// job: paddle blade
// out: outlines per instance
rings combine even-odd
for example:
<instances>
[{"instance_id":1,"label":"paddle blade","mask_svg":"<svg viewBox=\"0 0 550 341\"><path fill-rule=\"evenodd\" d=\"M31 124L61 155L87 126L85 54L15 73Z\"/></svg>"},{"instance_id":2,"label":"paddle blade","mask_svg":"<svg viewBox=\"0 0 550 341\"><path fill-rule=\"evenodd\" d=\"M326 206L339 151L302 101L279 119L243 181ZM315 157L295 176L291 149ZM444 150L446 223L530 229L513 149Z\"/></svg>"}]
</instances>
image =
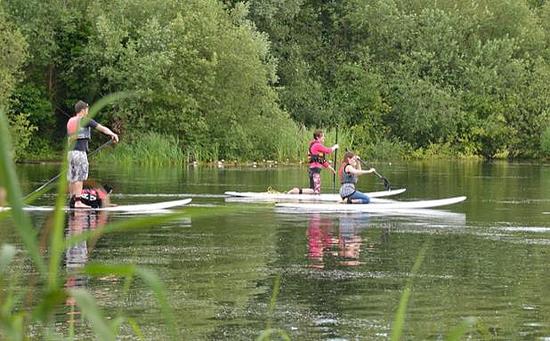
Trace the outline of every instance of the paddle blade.
<instances>
[{"instance_id":1,"label":"paddle blade","mask_svg":"<svg viewBox=\"0 0 550 341\"><path fill-rule=\"evenodd\" d=\"M382 178L384 185L385 190L389 190L387 191L391 190L391 185L387 179L388 178L383 177Z\"/></svg>"}]
</instances>

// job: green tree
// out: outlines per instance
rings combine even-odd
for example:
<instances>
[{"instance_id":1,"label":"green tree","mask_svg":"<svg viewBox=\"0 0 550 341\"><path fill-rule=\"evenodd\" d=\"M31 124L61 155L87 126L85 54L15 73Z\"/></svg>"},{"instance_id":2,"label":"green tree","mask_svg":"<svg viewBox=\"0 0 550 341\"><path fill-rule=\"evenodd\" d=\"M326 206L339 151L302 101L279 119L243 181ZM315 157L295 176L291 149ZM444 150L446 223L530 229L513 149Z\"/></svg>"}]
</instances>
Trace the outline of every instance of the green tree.
<instances>
[{"instance_id":1,"label":"green tree","mask_svg":"<svg viewBox=\"0 0 550 341\"><path fill-rule=\"evenodd\" d=\"M10 98L17 83L18 79L21 75L20 68L24 61L27 55L27 45L23 36L5 14L2 7L0 5L0 30L2 33L0 36L0 110L10 109ZM28 145L32 132L37 129L28 121L28 114L13 112L8 117L11 133L14 138L14 152L13 156L16 160L20 157Z\"/></svg>"}]
</instances>

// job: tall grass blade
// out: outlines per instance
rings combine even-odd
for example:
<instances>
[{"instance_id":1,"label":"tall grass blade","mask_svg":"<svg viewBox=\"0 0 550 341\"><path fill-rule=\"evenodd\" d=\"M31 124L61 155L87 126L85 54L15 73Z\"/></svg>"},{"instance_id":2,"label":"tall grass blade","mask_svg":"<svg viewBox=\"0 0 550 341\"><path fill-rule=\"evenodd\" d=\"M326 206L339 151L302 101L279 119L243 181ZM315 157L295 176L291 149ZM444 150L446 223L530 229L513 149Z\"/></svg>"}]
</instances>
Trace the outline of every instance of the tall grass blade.
<instances>
[{"instance_id":1,"label":"tall grass blade","mask_svg":"<svg viewBox=\"0 0 550 341\"><path fill-rule=\"evenodd\" d=\"M145 338L141 329L135 319L129 317L128 316L127 321L135 335L137 336L139 340L145 340Z\"/></svg>"},{"instance_id":2,"label":"tall grass blade","mask_svg":"<svg viewBox=\"0 0 550 341\"><path fill-rule=\"evenodd\" d=\"M401 297L398 309L395 315L394 322L392 326L391 335L391 340L396 341L400 340L403 333L404 324L406 312L409 300L411 293L413 281L413 277L415 276L424 260L427 248L429 247L427 242L422 248L419 253L412 268L411 273Z\"/></svg>"},{"instance_id":3,"label":"tall grass blade","mask_svg":"<svg viewBox=\"0 0 550 341\"><path fill-rule=\"evenodd\" d=\"M80 234L72 236L66 239L65 247L68 248L84 241L97 238L106 233L122 232L145 228L149 228L152 226L161 224L179 219L185 217L189 217L193 219L204 217L209 217L222 214L226 214L238 211L238 206L232 207L219 207L214 210L212 208L196 207L188 207L174 213L166 214L158 216L150 216L131 219L123 221L118 221L107 225L100 229L84 231Z\"/></svg>"},{"instance_id":4,"label":"tall grass blade","mask_svg":"<svg viewBox=\"0 0 550 341\"><path fill-rule=\"evenodd\" d=\"M266 329L262 331L262 333L258 336L257 341L266 340L270 340L272 336L276 335L280 336L284 340L291 340L287 333L282 330L274 328L271 328L272 319L274 310L276 305L277 298L280 291L280 276L279 274L274 278L274 283L273 292L271 297L270 302L268 313L268 320L266 325Z\"/></svg>"},{"instance_id":5,"label":"tall grass blade","mask_svg":"<svg viewBox=\"0 0 550 341\"><path fill-rule=\"evenodd\" d=\"M0 274L3 274L11 263L16 253L16 248L12 245L8 244L4 244L1 249L0 252Z\"/></svg>"},{"instance_id":6,"label":"tall grass blade","mask_svg":"<svg viewBox=\"0 0 550 341\"><path fill-rule=\"evenodd\" d=\"M32 316L34 320L46 321L50 315L58 306L64 302L67 297L65 290L61 289L50 291L41 296L42 300L38 305L32 312Z\"/></svg>"},{"instance_id":7,"label":"tall grass blade","mask_svg":"<svg viewBox=\"0 0 550 341\"><path fill-rule=\"evenodd\" d=\"M276 336L277 335L282 339L287 341L291 340L289 336L283 331L279 329L267 329L263 331L257 339L257 341L271 340L272 336Z\"/></svg>"},{"instance_id":8,"label":"tall grass blade","mask_svg":"<svg viewBox=\"0 0 550 341\"><path fill-rule=\"evenodd\" d=\"M84 289L70 289L69 294L74 297L84 316L90 323L90 325L99 340L115 340L116 336L112 329L109 326L107 322L92 296Z\"/></svg>"},{"instance_id":9,"label":"tall grass blade","mask_svg":"<svg viewBox=\"0 0 550 341\"><path fill-rule=\"evenodd\" d=\"M166 319L167 319L169 331L172 337L172 339L176 339L177 333L175 320L173 310L170 304L169 304L166 292L167 292L163 282L162 282L158 276L149 270L141 268L137 268L136 274L152 289L160 305L161 310Z\"/></svg>"},{"instance_id":10,"label":"tall grass blade","mask_svg":"<svg viewBox=\"0 0 550 341\"><path fill-rule=\"evenodd\" d=\"M43 277L47 277L46 266L40 254L35 230L32 226L29 216L23 210L23 203L22 196L18 179L16 175L14 163L11 157L12 145L7 118L3 110L0 108L0 178L6 186L8 196L8 200L11 206L10 213L14 220L17 227L16 232L20 235L26 250Z\"/></svg>"},{"instance_id":11,"label":"tall grass blade","mask_svg":"<svg viewBox=\"0 0 550 341\"><path fill-rule=\"evenodd\" d=\"M465 318L459 325L449 332L448 336L446 338L447 341L458 341L462 340L464 335L470 330L471 330L477 320L474 318Z\"/></svg>"},{"instance_id":12,"label":"tall grass blade","mask_svg":"<svg viewBox=\"0 0 550 341\"><path fill-rule=\"evenodd\" d=\"M175 339L177 333L174 315L172 308L169 303L166 289L163 283L158 276L149 270L137 267L133 265L114 265L92 264L88 264L83 270L87 275L96 276L115 275L125 277L136 275L152 290L159 304L162 313L167 322L168 328L172 338Z\"/></svg>"}]
</instances>

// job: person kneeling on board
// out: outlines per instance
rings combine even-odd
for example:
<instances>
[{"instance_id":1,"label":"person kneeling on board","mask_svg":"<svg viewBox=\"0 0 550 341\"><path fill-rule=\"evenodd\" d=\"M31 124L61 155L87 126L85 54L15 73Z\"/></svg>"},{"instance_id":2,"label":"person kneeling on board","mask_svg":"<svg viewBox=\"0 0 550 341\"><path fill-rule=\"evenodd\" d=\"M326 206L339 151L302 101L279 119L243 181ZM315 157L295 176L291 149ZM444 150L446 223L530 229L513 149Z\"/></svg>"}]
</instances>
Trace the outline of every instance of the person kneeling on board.
<instances>
[{"instance_id":1,"label":"person kneeling on board","mask_svg":"<svg viewBox=\"0 0 550 341\"><path fill-rule=\"evenodd\" d=\"M110 203L109 195L110 195L112 191L112 187L108 185L104 185L102 186L83 188L79 197L76 200L73 196L70 201L70 208L75 208L75 201L79 201L83 203L86 207L95 208L111 207L116 205Z\"/></svg>"},{"instance_id":2,"label":"person kneeling on board","mask_svg":"<svg viewBox=\"0 0 550 341\"><path fill-rule=\"evenodd\" d=\"M367 204L370 202L370 198L365 194L357 190L355 186L358 180L358 176L375 172L375 168L371 168L368 170L362 170L361 165L358 161L359 157L352 152L345 152L342 163L338 171L341 183L340 191L339 192L341 197L344 202L354 204Z\"/></svg>"}]
</instances>

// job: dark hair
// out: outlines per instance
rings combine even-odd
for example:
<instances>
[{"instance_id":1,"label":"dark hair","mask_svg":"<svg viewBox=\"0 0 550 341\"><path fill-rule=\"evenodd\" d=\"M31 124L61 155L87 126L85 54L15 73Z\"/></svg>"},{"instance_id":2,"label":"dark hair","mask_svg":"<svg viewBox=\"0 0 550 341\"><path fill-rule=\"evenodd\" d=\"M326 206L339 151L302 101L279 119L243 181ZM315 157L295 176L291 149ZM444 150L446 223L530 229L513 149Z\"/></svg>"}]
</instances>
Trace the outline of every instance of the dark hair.
<instances>
[{"instance_id":1,"label":"dark hair","mask_svg":"<svg viewBox=\"0 0 550 341\"><path fill-rule=\"evenodd\" d=\"M80 100L75 104L74 109L75 107L75 113L78 113L85 109L89 107L89 105L85 102L81 100Z\"/></svg>"},{"instance_id":2,"label":"dark hair","mask_svg":"<svg viewBox=\"0 0 550 341\"><path fill-rule=\"evenodd\" d=\"M346 163L349 159L353 158L356 155L353 152L349 151L347 151L344 155L342 161L342 163Z\"/></svg>"},{"instance_id":3,"label":"dark hair","mask_svg":"<svg viewBox=\"0 0 550 341\"><path fill-rule=\"evenodd\" d=\"M323 134L323 131L321 130L315 130L313 134L313 138L316 139L320 138Z\"/></svg>"},{"instance_id":4,"label":"dark hair","mask_svg":"<svg viewBox=\"0 0 550 341\"><path fill-rule=\"evenodd\" d=\"M110 194L111 193L113 189L110 185L106 184L105 185L104 183L103 188L107 194Z\"/></svg>"}]
</instances>

